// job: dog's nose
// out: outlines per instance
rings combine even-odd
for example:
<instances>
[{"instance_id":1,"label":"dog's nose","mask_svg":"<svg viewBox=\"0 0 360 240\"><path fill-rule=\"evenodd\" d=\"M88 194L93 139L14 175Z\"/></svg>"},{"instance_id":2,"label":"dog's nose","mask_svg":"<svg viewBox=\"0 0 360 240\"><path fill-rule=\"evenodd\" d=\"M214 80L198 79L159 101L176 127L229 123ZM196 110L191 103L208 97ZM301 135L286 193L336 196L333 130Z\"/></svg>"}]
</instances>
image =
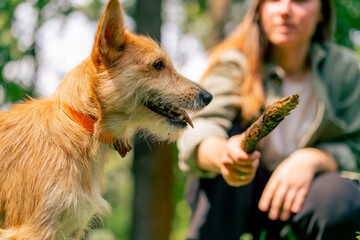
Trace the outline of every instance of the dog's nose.
<instances>
[{"instance_id":1,"label":"dog's nose","mask_svg":"<svg viewBox=\"0 0 360 240\"><path fill-rule=\"evenodd\" d=\"M206 105L207 105L211 102L213 98L212 94L206 91L202 91L200 94L201 99L202 99L205 104Z\"/></svg>"}]
</instances>

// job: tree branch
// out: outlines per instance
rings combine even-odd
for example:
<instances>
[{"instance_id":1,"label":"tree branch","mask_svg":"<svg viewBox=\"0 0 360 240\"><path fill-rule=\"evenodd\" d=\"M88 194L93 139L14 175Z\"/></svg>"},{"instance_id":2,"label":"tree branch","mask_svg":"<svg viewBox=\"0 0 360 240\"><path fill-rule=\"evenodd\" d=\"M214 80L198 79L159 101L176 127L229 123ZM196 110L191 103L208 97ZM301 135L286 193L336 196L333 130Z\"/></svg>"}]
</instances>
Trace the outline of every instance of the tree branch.
<instances>
[{"instance_id":1,"label":"tree branch","mask_svg":"<svg viewBox=\"0 0 360 240\"><path fill-rule=\"evenodd\" d=\"M280 122L288 115L289 115L291 110L295 109L299 101L299 97L298 94L294 94L283 98L277 101L270 105L258 119L247 129L245 133L245 137L241 145L244 150L249 153L254 151L259 141L277 127Z\"/></svg>"}]
</instances>

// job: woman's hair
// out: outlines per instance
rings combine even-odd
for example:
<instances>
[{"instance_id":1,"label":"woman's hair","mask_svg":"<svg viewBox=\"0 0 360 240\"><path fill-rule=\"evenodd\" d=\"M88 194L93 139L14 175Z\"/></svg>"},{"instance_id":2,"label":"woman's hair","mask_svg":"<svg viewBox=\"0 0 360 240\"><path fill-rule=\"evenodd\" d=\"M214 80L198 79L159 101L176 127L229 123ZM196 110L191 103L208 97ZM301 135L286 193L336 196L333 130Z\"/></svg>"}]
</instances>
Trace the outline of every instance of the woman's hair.
<instances>
[{"instance_id":1,"label":"woman's hair","mask_svg":"<svg viewBox=\"0 0 360 240\"><path fill-rule=\"evenodd\" d=\"M210 64L202 78L203 80L219 62L223 54L230 49L238 49L243 53L247 60L247 65L242 78L237 80L241 83L238 92L241 96L241 101L238 107L240 107L242 116L245 121L249 121L255 117L256 117L259 111L264 105L265 99L263 87L263 79L261 74L263 63L268 46L268 45L265 35L260 26L260 19L259 6L265 0L251 0L251 4L247 13L238 27L233 33L210 52ZM323 43L331 39L333 31L333 22L334 16L332 0L321 0L321 5L322 21L318 23L312 41Z\"/></svg>"}]
</instances>

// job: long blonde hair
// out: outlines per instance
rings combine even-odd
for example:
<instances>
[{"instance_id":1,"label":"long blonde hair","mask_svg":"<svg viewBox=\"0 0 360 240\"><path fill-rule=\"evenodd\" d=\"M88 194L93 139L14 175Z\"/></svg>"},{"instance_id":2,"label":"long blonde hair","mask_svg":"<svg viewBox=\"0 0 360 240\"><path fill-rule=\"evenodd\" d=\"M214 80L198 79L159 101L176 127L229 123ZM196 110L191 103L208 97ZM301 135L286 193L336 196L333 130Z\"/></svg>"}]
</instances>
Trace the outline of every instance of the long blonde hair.
<instances>
[{"instance_id":1,"label":"long blonde hair","mask_svg":"<svg viewBox=\"0 0 360 240\"><path fill-rule=\"evenodd\" d=\"M260 21L259 6L265 0L252 0L248 11L244 18L232 34L212 50L209 57L210 64L202 78L203 80L219 62L224 53L231 49L237 49L243 53L247 60L247 66L244 70L244 74L238 81L240 85L238 92L241 96L241 102L237 105L241 110L242 117L244 121L249 121L255 117L257 117L260 109L264 106L265 100L263 84L262 68L268 47L268 42L261 28ZM322 8L323 21L319 23L311 41L322 42L329 40L332 35L333 29L333 9L331 0L321 0Z\"/></svg>"}]
</instances>

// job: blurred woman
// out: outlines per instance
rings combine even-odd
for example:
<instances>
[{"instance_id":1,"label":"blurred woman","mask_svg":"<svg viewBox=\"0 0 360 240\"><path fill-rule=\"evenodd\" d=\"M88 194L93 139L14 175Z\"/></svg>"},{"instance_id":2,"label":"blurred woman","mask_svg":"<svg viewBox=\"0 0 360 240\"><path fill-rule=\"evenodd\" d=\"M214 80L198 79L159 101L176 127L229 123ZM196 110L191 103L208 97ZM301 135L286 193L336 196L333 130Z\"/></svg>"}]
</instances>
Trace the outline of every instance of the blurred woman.
<instances>
[{"instance_id":1,"label":"blurred woman","mask_svg":"<svg viewBox=\"0 0 360 240\"><path fill-rule=\"evenodd\" d=\"M293 233L297 239L353 239L360 230L360 193L358 184L342 177L341 174L356 178L360 165L360 69L356 56L349 50L331 43L334 16L331 0L253 0L250 8L244 19L232 35L217 46L210 54L210 64L201 82L214 96L213 102L203 111L194 118L194 129L186 131L178 142L180 168L190 175L186 195L193 213L187 239L238 240L242 233L251 232L256 240L263 234L268 239L277 239ZM264 108L280 98L294 93L300 94L300 102L297 108L271 133L260 142L258 151L248 154L239 147L243 136L242 132L260 115Z\"/></svg>"}]
</instances>

